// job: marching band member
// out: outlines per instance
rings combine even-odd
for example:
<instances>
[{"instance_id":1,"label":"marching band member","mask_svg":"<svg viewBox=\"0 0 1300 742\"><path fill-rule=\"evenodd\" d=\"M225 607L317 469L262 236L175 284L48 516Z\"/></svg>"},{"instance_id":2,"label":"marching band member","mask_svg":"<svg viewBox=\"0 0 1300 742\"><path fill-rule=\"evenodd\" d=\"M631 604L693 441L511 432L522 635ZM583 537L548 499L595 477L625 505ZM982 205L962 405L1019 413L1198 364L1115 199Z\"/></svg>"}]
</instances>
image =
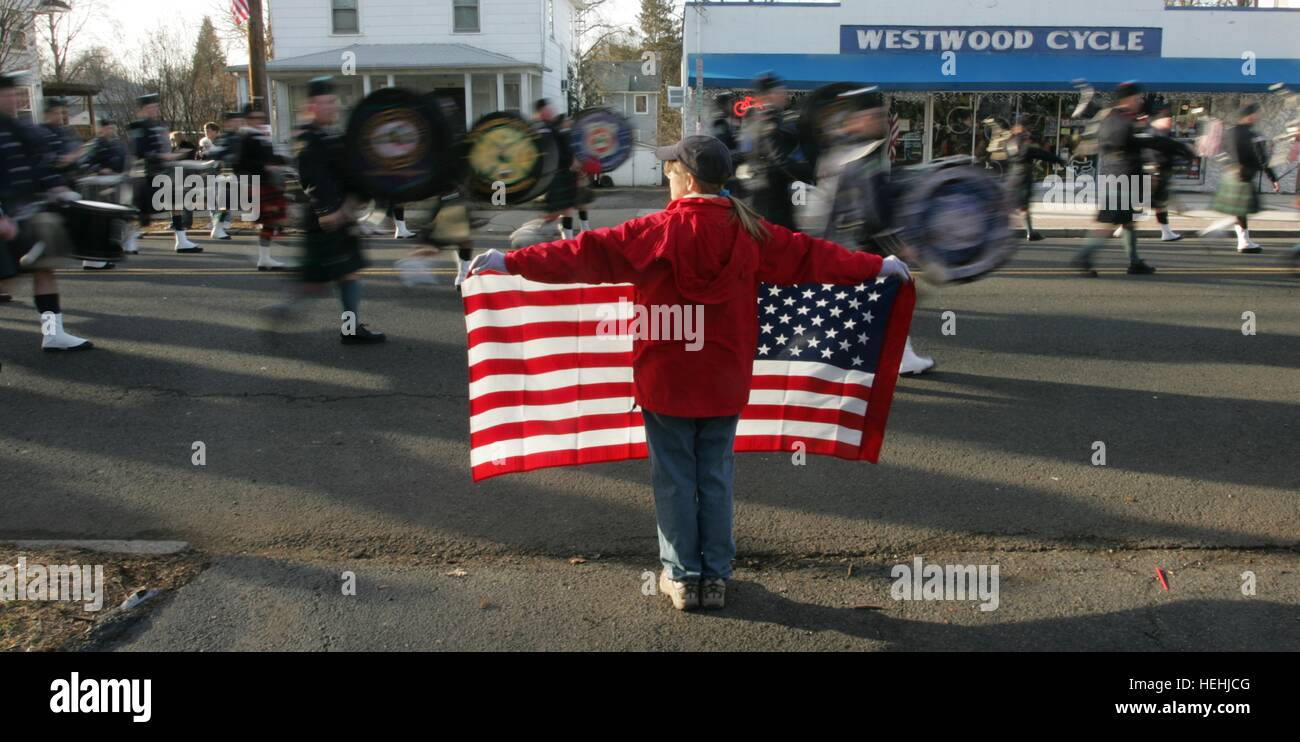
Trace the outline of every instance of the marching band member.
<instances>
[{"instance_id":1,"label":"marching band member","mask_svg":"<svg viewBox=\"0 0 1300 742\"><path fill-rule=\"evenodd\" d=\"M240 134L244 121L242 112L236 111L223 112L221 127L215 138L209 137L212 143L203 153L204 159L221 161L223 167L233 169L234 161L239 152ZM232 239L228 227L232 220L232 211L228 209L223 211L215 211L210 213L211 225L209 236L211 239L224 240Z\"/></svg>"},{"instance_id":2,"label":"marching band member","mask_svg":"<svg viewBox=\"0 0 1300 742\"><path fill-rule=\"evenodd\" d=\"M1136 129L1136 118L1142 107L1143 90L1138 83L1130 81L1119 84L1115 91L1116 103L1103 120L1098 131L1099 171L1103 176L1118 176L1138 183L1143 172L1142 153L1143 144ZM1122 227L1129 263L1127 273L1131 275L1150 275L1156 270L1141 259L1138 252L1136 231L1133 221L1134 211L1141 194L1123 188L1123 193L1131 202L1121 204L1103 203L1107 194L1098 193L1099 208L1097 222ZM1113 228L1098 227L1092 231L1085 246L1075 255L1074 264L1084 276L1097 277L1093 267L1092 255L1105 244Z\"/></svg>"},{"instance_id":3,"label":"marching band member","mask_svg":"<svg viewBox=\"0 0 1300 742\"><path fill-rule=\"evenodd\" d=\"M144 162L144 176L137 184L135 191L135 204L139 212L139 226L141 231L148 226L152 219L154 194L167 186L154 187L153 181L156 176L168 173L169 163L186 158L186 152L171 152L167 131L158 120L160 113L159 94L153 93L141 96L137 99L140 118L130 125L133 154ZM172 226L175 236L174 251L181 254L200 253L204 249L187 238L184 224L185 212L182 204L173 204L172 217ZM138 252L137 232L133 231L124 243L124 251L133 254Z\"/></svg>"},{"instance_id":4,"label":"marching band member","mask_svg":"<svg viewBox=\"0 0 1300 742\"><path fill-rule=\"evenodd\" d=\"M126 167L126 152L118 136L116 126L108 118L100 118L97 134L83 160L83 164L92 174L102 176L123 174ZM83 261L83 269L110 269L114 267L114 263L107 261ZM109 194L105 199L115 203L120 200L117 196L119 186L104 189Z\"/></svg>"},{"instance_id":5,"label":"marching band member","mask_svg":"<svg viewBox=\"0 0 1300 742\"><path fill-rule=\"evenodd\" d=\"M1173 231L1169 224L1168 205L1174 164L1179 160L1190 161L1195 158L1195 153L1190 147L1170 136L1173 122L1169 106L1161 103L1152 111L1148 131L1142 137L1150 140L1149 157L1152 179L1151 205L1161 230L1161 241L1176 241L1182 239L1182 235Z\"/></svg>"},{"instance_id":6,"label":"marching band member","mask_svg":"<svg viewBox=\"0 0 1300 742\"><path fill-rule=\"evenodd\" d=\"M37 214L20 224L16 217L24 208L33 205L44 191L64 197L72 193L51 166L53 161L46 155L44 134L36 128L17 119L18 103L17 80L10 74L0 77L0 254L0 278L6 278L25 268L32 274L34 303L41 316L42 351L88 350L94 346L90 341L70 334L64 328L57 282L53 271L31 258L44 252L46 240L67 240L60 221L54 214Z\"/></svg>"},{"instance_id":7,"label":"marching band member","mask_svg":"<svg viewBox=\"0 0 1300 742\"><path fill-rule=\"evenodd\" d=\"M759 283L856 283L881 275L910 279L906 266L898 259L858 252L766 222L736 198L719 194L732 172L731 154L721 141L706 135L694 135L656 151L669 177L671 201L664 211L611 227L583 232L578 238L524 247L507 254L492 249L476 258L470 274L488 271L521 275L531 280L550 283L634 283L638 306L704 306L708 321L702 347L692 349L685 340L633 340L634 395L645 419L662 565L658 586L678 610L722 607L735 553L733 526L734 441L740 414L749 397L759 327L755 307Z\"/></svg>"},{"instance_id":8,"label":"marching band member","mask_svg":"<svg viewBox=\"0 0 1300 742\"><path fill-rule=\"evenodd\" d=\"M1254 181L1262 171L1269 178L1274 193L1281 191L1277 175L1269 165L1266 150L1266 140L1256 134L1252 127L1259 119L1259 103L1251 102L1242 106L1238 113L1237 124L1230 129L1225 139L1225 151L1231 163L1221 179L1211 206L1213 210L1236 217L1237 253L1258 253L1262 251L1261 246L1250 239L1248 215L1260 211L1260 204Z\"/></svg>"},{"instance_id":9,"label":"marching band member","mask_svg":"<svg viewBox=\"0 0 1300 742\"><path fill-rule=\"evenodd\" d=\"M233 169L237 175L256 178L259 203L259 229L257 270L262 271L283 269L285 264L271 257L270 252L273 239L282 232L287 212L287 203L281 183L284 161L275 151L270 137L266 132L267 115L250 104L244 115L247 124L241 131L237 153L234 157Z\"/></svg>"},{"instance_id":10,"label":"marching band member","mask_svg":"<svg viewBox=\"0 0 1300 742\"><path fill-rule=\"evenodd\" d=\"M1010 170L1009 181L1016 208L1024 214L1027 241L1041 241L1044 236L1033 229L1031 213L1031 200L1034 177L1034 162L1039 161L1064 167L1067 163L1059 155L1034 145L1026 128L1024 117L1019 116L1011 128L1011 137L1006 146Z\"/></svg>"},{"instance_id":11,"label":"marching band member","mask_svg":"<svg viewBox=\"0 0 1300 742\"><path fill-rule=\"evenodd\" d=\"M766 220L790 229L795 229L794 210L790 191L795 179L788 169L788 151L793 149L793 134L786 125L784 118L788 96L783 80L773 73L766 73L755 81L758 104L750 109L741 126L741 149L744 154L744 164L750 175L743 183L751 198L750 205Z\"/></svg>"},{"instance_id":12,"label":"marching band member","mask_svg":"<svg viewBox=\"0 0 1300 742\"><path fill-rule=\"evenodd\" d=\"M817 184L827 193L831 205L823 237L853 249L883 254L874 237L894 228L888 150L886 144L888 125L881 94L872 87L844 92L839 97L852 100L856 107L843 118L838 133L839 141L828 149L818 160ZM905 375L924 374L935 366L934 358L918 356L908 336L898 373Z\"/></svg>"},{"instance_id":13,"label":"marching band member","mask_svg":"<svg viewBox=\"0 0 1300 742\"><path fill-rule=\"evenodd\" d=\"M303 189L310 201L304 226L306 233L306 257L300 273L309 290L332 282L337 284L343 309L354 322L354 333L341 333L342 344L369 344L385 342L386 336L359 323L360 272L366 264L360 239L354 230L354 212L356 199L350 188L346 168L347 158L342 137L327 130L338 118L339 106L332 77L318 77L308 83L307 120L296 136L302 146L297 159L298 170Z\"/></svg>"},{"instance_id":14,"label":"marching band member","mask_svg":"<svg viewBox=\"0 0 1300 742\"><path fill-rule=\"evenodd\" d=\"M558 113L548 99L543 98L534 103L534 117L551 131L558 150L556 171L546 195L547 214L544 218L547 223L559 219L559 231L562 239L571 239L573 235L573 213L578 199L578 172L569 137L569 122L563 115Z\"/></svg>"}]
</instances>

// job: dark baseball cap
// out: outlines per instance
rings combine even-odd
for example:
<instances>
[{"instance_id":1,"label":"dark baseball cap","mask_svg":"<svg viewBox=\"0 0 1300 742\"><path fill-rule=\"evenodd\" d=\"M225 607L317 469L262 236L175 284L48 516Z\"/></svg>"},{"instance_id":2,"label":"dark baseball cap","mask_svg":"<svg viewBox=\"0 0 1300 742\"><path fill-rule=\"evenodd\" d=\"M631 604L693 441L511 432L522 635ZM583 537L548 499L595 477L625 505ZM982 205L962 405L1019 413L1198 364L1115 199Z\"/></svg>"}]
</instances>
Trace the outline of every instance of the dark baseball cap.
<instances>
[{"instance_id":1,"label":"dark baseball cap","mask_svg":"<svg viewBox=\"0 0 1300 742\"><path fill-rule=\"evenodd\" d=\"M706 135L689 135L673 145L657 148L655 152L657 159L665 161L678 161L690 172L706 184L723 184L733 175L733 166L730 152L724 143L714 137Z\"/></svg>"}]
</instances>

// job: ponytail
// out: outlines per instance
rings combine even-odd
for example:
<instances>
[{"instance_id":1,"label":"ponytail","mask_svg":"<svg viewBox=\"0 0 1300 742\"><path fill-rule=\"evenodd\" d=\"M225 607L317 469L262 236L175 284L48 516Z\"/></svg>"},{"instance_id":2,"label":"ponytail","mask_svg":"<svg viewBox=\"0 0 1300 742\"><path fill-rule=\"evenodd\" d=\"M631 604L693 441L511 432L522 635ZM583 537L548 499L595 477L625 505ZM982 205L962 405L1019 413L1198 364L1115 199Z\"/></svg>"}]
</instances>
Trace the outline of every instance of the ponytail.
<instances>
[{"instance_id":1,"label":"ponytail","mask_svg":"<svg viewBox=\"0 0 1300 742\"><path fill-rule=\"evenodd\" d=\"M739 221L741 226L749 235L753 239L761 245L767 241L769 233L760 216L750 207L742 201L733 196L727 196L733 207L735 218Z\"/></svg>"}]
</instances>

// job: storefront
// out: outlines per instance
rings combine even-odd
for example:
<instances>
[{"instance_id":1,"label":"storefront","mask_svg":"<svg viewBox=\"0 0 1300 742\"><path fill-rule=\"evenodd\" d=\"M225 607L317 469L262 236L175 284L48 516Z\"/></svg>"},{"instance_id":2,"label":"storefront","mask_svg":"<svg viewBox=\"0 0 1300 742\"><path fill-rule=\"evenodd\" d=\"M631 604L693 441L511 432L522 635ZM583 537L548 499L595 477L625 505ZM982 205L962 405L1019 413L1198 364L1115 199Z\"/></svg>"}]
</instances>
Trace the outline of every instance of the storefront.
<instances>
[{"instance_id":1,"label":"storefront","mask_svg":"<svg viewBox=\"0 0 1300 742\"><path fill-rule=\"evenodd\" d=\"M1122 80L1137 79L1172 107L1176 136L1191 141L1205 116L1229 120L1242 101L1257 100L1263 104L1260 133L1275 134L1296 111L1285 111L1281 98L1268 93L1269 86L1279 81L1300 89L1300 2L1296 8L1209 8L1168 0L1096 0L1082 5L1005 0L998 3L919 0L899 4L860 0L802 3L688 2L685 10L683 76L689 88L684 114L685 123L712 118L711 98L724 91L748 94L752 78L769 69L783 77L794 94L842 80L878 85L888 96L895 137L891 151L896 162L915 163L952 155L971 155L983 161L992 129L982 123L990 118L1005 122L1024 115L1033 139L1085 173L1094 164L1076 153L1085 122L1069 118L1079 98L1072 83L1081 78L1106 91ZM1211 191L1222 168L1215 162L1199 161L1179 171L1177 188ZM1287 177L1284 189L1294 191L1295 177Z\"/></svg>"}]
</instances>

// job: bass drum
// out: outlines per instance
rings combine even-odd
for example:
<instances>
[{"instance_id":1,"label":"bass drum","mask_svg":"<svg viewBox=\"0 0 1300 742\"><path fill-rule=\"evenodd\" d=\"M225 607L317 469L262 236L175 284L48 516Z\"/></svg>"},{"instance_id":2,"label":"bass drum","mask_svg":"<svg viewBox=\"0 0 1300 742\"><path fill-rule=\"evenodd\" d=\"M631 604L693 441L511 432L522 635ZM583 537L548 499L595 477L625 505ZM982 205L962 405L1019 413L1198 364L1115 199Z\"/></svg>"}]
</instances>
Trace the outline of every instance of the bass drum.
<instances>
[{"instance_id":1,"label":"bass drum","mask_svg":"<svg viewBox=\"0 0 1300 742\"><path fill-rule=\"evenodd\" d=\"M594 162L599 164L599 172L611 172L624 164L631 155L633 147L633 129L625 117L611 108L605 107L595 107L582 110L575 118L572 125L572 147L575 157L585 163Z\"/></svg>"},{"instance_id":2,"label":"bass drum","mask_svg":"<svg viewBox=\"0 0 1300 742\"><path fill-rule=\"evenodd\" d=\"M445 120L441 107L435 98L397 87L375 90L357 105L350 116L345 136L349 160L349 169L356 187L366 196L384 203L401 203L419 201L441 194L454 187L457 168L453 130Z\"/></svg>"},{"instance_id":3,"label":"bass drum","mask_svg":"<svg viewBox=\"0 0 1300 742\"><path fill-rule=\"evenodd\" d=\"M52 205L52 209L62 217L64 229L68 239L68 249L65 255L70 258L94 261L121 261L126 257L122 247L128 227L137 217L138 213L135 208L116 204L83 200Z\"/></svg>"},{"instance_id":4,"label":"bass drum","mask_svg":"<svg viewBox=\"0 0 1300 742\"><path fill-rule=\"evenodd\" d=\"M555 176L559 157L557 144L549 127L531 123L511 112L496 112L485 115L476 122L464 140L469 191L482 198L491 200L499 194L504 195L505 205L516 206L534 200L546 192ZM497 199L494 204L501 205Z\"/></svg>"},{"instance_id":5,"label":"bass drum","mask_svg":"<svg viewBox=\"0 0 1300 742\"><path fill-rule=\"evenodd\" d=\"M907 255L923 267L923 279L936 284L968 282L984 276L1006 263L1015 253L1017 242L1013 237L1009 221L1010 206L1007 195L998 179L981 169L971 166L969 156L963 155L934 161L926 165L900 169L896 182L899 186L894 218L901 228L897 235L907 247Z\"/></svg>"}]
</instances>

